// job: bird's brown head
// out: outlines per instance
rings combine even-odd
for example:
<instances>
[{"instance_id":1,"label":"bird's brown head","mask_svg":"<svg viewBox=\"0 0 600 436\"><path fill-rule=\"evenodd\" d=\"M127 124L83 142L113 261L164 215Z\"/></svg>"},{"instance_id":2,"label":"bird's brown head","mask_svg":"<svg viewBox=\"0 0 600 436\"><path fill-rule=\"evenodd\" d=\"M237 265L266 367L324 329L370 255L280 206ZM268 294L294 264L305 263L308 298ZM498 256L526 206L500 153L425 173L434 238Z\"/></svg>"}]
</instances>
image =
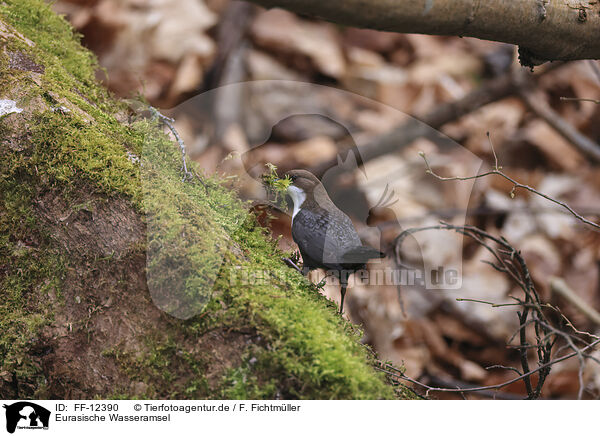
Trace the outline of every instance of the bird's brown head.
<instances>
[{"instance_id":1,"label":"bird's brown head","mask_svg":"<svg viewBox=\"0 0 600 436\"><path fill-rule=\"evenodd\" d=\"M321 183L317 177L310 172L302 169L298 169L296 170L292 170L286 173L286 176L291 180L291 185L296 187L300 189L306 193L312 192L316 187L321 186Z\"/></svg>"},{"instance_id":2,"label":"bird's brown head","mask_svg":"<svg viewBox=\"0 0 600 436\"><path fill-rule=\"evenodd\" d=\"M290 184L287 191L294 204L294 207L293 218L301 207L324 207L329 208L334 207L325 189L317 177L308 171L299 169L287 172L286 175L290 180Z\"/></svg>"}]
</instances>

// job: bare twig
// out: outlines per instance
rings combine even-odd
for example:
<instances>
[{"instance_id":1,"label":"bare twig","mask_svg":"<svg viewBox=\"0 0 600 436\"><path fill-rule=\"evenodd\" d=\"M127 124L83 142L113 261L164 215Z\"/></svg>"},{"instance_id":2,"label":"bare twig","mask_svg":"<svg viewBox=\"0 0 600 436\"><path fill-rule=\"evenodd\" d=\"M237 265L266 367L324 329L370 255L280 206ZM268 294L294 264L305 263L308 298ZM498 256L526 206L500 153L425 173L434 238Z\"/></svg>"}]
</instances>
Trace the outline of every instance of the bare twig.
<instances>
[{"instance_id":1,"label":"bare twig","mask_svg":"<svg viewBox=\"0 0 600 436\"><path fill-rule=\"evenodd\" d=\"M494 236L474 226L457 226L442 222L440 225L409 229L401 233L394 241L395 253L395 260L397 265L401 264L399 257L399 247L407 236L422 231L435 229L442 230L452 230L462 234L474 240L491 253L495 260L495 268L509 275L522 290L525 296L524 300L515 299L521 309L517 314L519 319L519 328L515 334L519 335L520 348L518 348L524 377L520 378L524 381L529 399L538 398L549 370L541 369L535 388L528 374L531 372L527 353L529 346L526 335L526 327L533 324L535 329L537 344L536 348L538 355L538 367L543 365L551 359L552 342L547 341L547 336L551 332L537 321L548 322L543 312L543 308L530 276L529 271L520 253L503 238ZM474 301L489 304L489 302L478 300Z\"/></svg>"},{"instance_id":2,"label":"bare twig","mask_svg":"<svg viewBox=\"0 0 600 436\"><path fill-rule=\"evenodd\" d=\"M600 100L591 99L587 98L583 98L565 97L560 97L560 100L569 101L570 101L591 102L596 104L600 104Z\"/></svg>"},{"instance_id":3,"label":"bare twig","mask_svg":"<svg viewBox=\"0 0 600 436\"><path fill-rule=\"evenodd\" d=\"M178 143L182 156L182 168L183 176L182 181L185 181L194 177L193 173L188 170L186 160L186 153L185 144L183 140L176 129L174 125L175 120L164 115L154 107L150 106L149 109L153 117L159 120L170 129Z\"/></svg>"},{"instance_id":4,"label":"bare twig","mask_svg":"<svg viewBox=\"0 0 600 436\"><path fill-rule=\"evenodd\" d=\"M301 268L297 266L295 262L289 258L285 257L282 258L282 259L286 264L294 269L300 273L303 274L303 272Z\"/></svg>"},{"instance_id":5,"label":"bare twig","mask_svg":"<svg viewBox=\"0 0 600 436\"><path fill-rule=\"evenodd\" d=\"M511 198L514 198L516 189L522 188L564 208L572 215L580 221L595 228L600 230L600 225L585 218L579 214L566 203L551 197L527 185L518 182L503 172L501 166L498 166L498 163L491 140L489 132L487 133L495 158L495 164L492 170L472 176L460 177L462 176L444 177L437 174L432 170L426 156L422 151L420 154L424 161L426 166L426 172L441 181L463 181L476 179L492 175L498 175L509 181L514 185L510 193Z\"/></svg>"},{"instance_id":6,"label":"bare twig","mask_svg":"<svg viewBox=\"0 0 600 436\"><path fill-rule=\"evenodd\" d=\"M558 309L548 304L542 304L536 291L525 263L520 253L511 246L505 239L493 236L482 230L472 226L457 226L442 222L439 226L433 226L409 229L398 236L394 242L397 256L399 244L410 234L430 229L453 230L469 237L488 250L495 258L494 266L499 270L509 275L517 283L524 293L525 299L513 297L516 303L506 303L498 304L488 301L473 299L456 299L460 301L468 301L491 305L493 307L517 306L521 308L517 313L519 320L519 328L507 342L511 343L515 336L519 336L519 345L510 347L519 350L521 358L522 374L519 370L520 376L500 385L474 389L487 389L501 387L519 380L523 380L530 399L538 398L545 380L551 368L550 362L555 363L564 359L551 361L552 349L558 339L564 340L565 345L558 349L558 353L565 349L573 350L569 357L577 356L579 363L578 375L580 382L578 398L582 397L585 387L583 381L583 372L587 359L599 360L584 352L591 346L579 336L581 332L577 331L568 320ZM575 333L569 333L551 325L543 310L548 308L559 314L569 327L573 329ZM529 368L527 353L531 349L536 350L538 355L538 367L533 370ZM536 344L528 344L525 331L528 326L533 326L536 334ZM535 389L529 375L539 371L539 376ZM596 337L592 344L597 344L600 338ZM579 343L584 346L580 349L575 343ZM444 389L444 391L454 392L455 390ZM496 248L489 244L494 243Z\"/></svg>"},{"instance_id":7,"label":"bare twig","mask_svg":"<svg viewBox=\"0 0 600 436\"><path fill-rule=\"evenodd\" d=\"M521 371L513 367L506 366L496 364L498 365L495 365L489 366L485 368L486 370L497 369L501 369L510 370L515 372L520 376L522 375Z\"/></svg>"},{"instance_id":8,"label":"bare twig","mask_svg":"<svg viewBox=\"0 0 600 436\"><path fill-rule=\"evenodd\" d=\"M600 338L590 334L576 330L568 319L555 307L541 301L536 291L527 266L519 251L510 245L506 239L492 235L474 226L458 226L442 222L440 225L409 229L401 233L394 241L394 252L397 266L402 264L399 260L400 245L406 237L417 232L435 229L442 230L453 230L472 239L487 250L493 257L493 261L485 261L489 265L511 277L524 293L524 299L513 297L516 303L504 303L500 304L476 299L456 299L460 301L468 301L490 305L494 307L516 306L520 308L517 312L519 327L508 342L512 342L515 337L519 336L519 345L508 345L520 352L522 372L509 366L503 368L515 370L520 376L498 385L465 389L459 391L496 389L523 379L529 400L540 397L542 387L553 364L577 355L579 362L578 376L579 380L578 398L582 398L585 389L583 374L587 359L600 360L585 351L600 342ZM525 189L550 201L561 206L581 221L598 229L600 225L587 220L573 210L569 205L516 181L502 172L493 144L490 140L494 163L492 170L479 175L463 177L443 177L433 171L424 153L421 153L428 173L440 180L470 180L489 175L498 175L512 183L511 198L517 188ZM544 309L550 309L559 314L561 319L574 333L569 332L553 326L544 313ZM565 342L555 354L570 349L571 353L555 359L551 358L553 347L559 340ZM529 369L528 350L536 350L538 358L537 368ZM600 316L588 306L580 302L573 302L590 317ZM427 389L427 393L432 390L450 392L460 392L449 388L433 388L411 379L410 381ZM535 334L536 344L528 344L526 332L527 326L533 326ZM537 371L539 375L535 388L530 376ZM580 337L585 335L595 340L590 344ZM564 291L564 286L558 286L559 290ZM582 349L576 344L583 344Z\"/></svg>"}]
</instances>

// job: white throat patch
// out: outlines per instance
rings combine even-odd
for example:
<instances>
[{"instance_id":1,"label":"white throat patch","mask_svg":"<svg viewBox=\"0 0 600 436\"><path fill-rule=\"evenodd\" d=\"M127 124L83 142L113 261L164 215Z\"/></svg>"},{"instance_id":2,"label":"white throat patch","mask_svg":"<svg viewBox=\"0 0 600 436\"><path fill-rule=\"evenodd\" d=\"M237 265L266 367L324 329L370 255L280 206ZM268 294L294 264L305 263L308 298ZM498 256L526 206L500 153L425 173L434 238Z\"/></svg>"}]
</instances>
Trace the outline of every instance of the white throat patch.
<instances>
[{"instance_id":1,"label":"white throat patch","mask_svg":"<svg viewBox=\"0 0 600 436\"><path fill-rule=\"evenodd\" d=\"M306 195L303 190L295 186L292 185L287 188L288 193L292 199L294 206L292 217L292 221L296 215L299 211L302 205L306 199Z\"/></svg>"}]
</instances>

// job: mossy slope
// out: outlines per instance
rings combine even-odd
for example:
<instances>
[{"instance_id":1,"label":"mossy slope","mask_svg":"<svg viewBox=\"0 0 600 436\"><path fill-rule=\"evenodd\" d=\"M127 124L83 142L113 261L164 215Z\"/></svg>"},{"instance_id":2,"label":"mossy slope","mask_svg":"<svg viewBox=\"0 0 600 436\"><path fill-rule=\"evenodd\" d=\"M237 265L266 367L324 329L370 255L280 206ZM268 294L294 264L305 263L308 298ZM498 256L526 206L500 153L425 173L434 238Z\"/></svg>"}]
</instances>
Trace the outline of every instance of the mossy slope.
<instances>
[{"instance_id":1,"label":"mossy slope","mask_svg":"<svg viewBox=\"0 0 600 436\"><path fill-rule=\"evenodd\" d=\"M0 332L0 396L60 397L251 398L392 398L393 390L371 366L368 353L359 342L360 333L336 315L335 307L316 292L314 286L280 261L281 253L232 192L213 179L181 182L179 150L149 120L127 125L116 120L127 109L95 82L96 59L80 45L68 24L40 0L6 0L0 6L0 62L0 99L14 99L25 112L0 119ZM196 315L186 320L174 318L157 309L150 296L152 289L168 289L164 274L144 275L148 251L150 271L183 264L181 287L194 302L200 291L203 305L194 308ZM145 179L134 157L143 156Z\"/></svg>"}]
</instances>

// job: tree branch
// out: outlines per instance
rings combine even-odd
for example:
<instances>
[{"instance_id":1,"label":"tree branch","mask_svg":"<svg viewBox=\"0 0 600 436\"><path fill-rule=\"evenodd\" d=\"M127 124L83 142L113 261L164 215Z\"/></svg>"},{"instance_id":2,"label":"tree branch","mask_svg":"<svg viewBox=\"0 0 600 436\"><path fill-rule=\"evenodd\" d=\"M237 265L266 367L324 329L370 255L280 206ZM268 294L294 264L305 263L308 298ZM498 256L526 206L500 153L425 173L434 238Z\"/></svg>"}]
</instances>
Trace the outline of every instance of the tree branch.
<instances>
[{"instance_id":1,"label":"tree branch","mask_svg":"<svg viewBox=\"0 0 600 436\"><path fill-rule=\"evenodd\" d=\"M265 7L280 7L302 14L319 17L343 25L404 33L465 36L514 44L520 47L521 63L525 66L536 66L546 61L559 60L600 59L600 15L600 4L588 2L572 2L561 0L514 0L501 2L496 0L368 0L250 0Z\"/></svg>"}]
</instances>

